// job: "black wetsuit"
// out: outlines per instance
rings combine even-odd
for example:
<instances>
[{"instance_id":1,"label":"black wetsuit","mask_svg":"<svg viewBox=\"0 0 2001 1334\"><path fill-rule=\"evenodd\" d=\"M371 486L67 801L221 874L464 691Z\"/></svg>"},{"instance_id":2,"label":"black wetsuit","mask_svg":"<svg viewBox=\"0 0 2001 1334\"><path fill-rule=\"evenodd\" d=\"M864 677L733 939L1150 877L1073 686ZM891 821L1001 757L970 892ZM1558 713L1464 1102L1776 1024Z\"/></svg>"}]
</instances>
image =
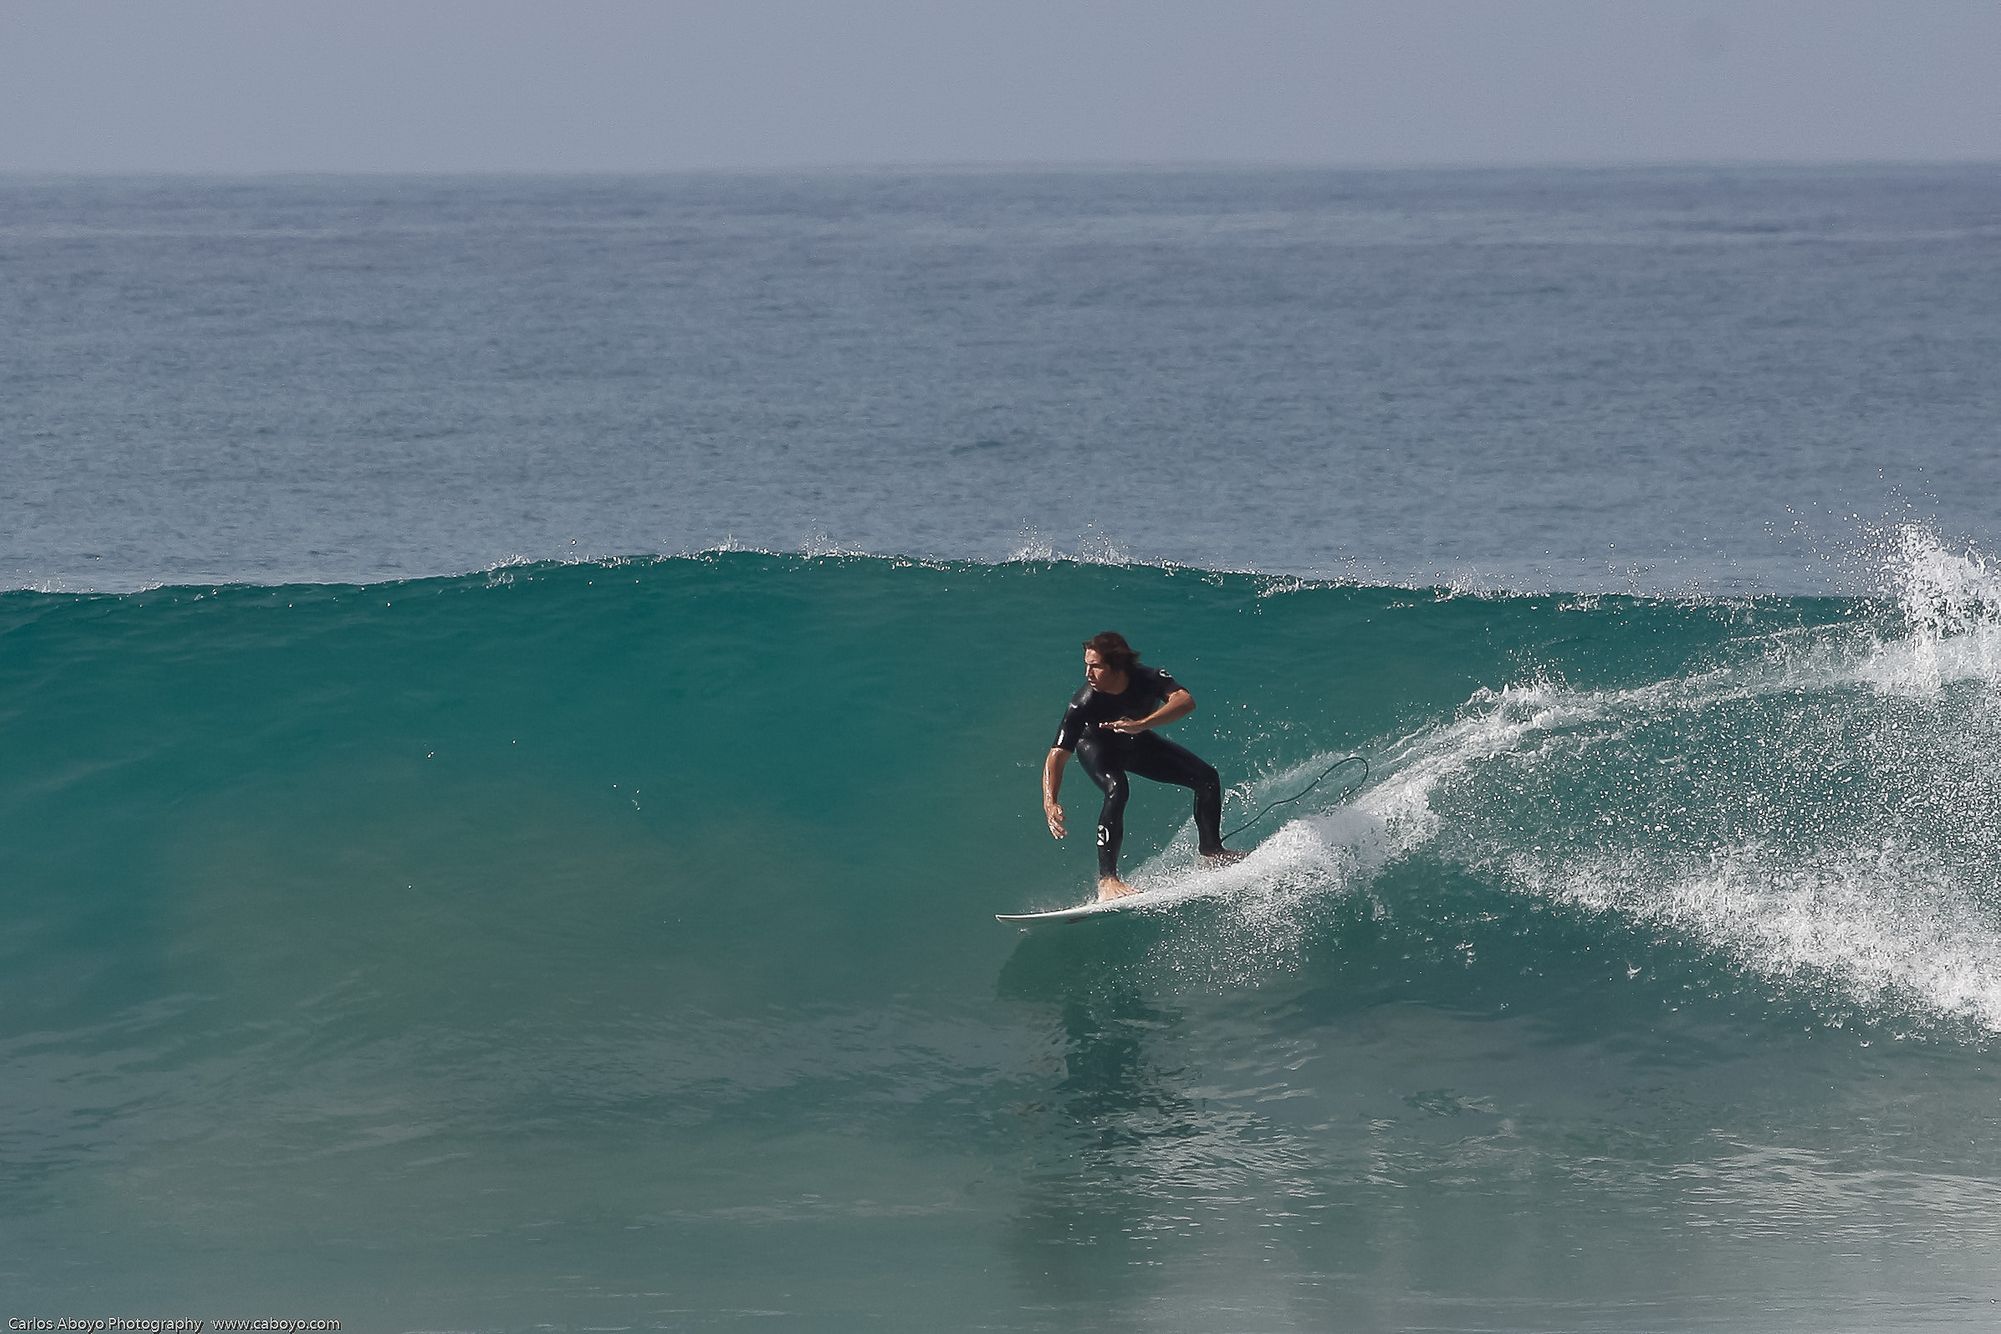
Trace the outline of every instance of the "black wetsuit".
<instances>
[{"instance_id":1,"label":"black wetsuit","mask_svg":"<svg viewBox=\"0 0 2001 1334\"><path fill-rule=\"evenodd\" d=\"M1223 851L1220 835L1221 787L1217 771L1191 752L1151 730L1128 736L1107 729L1102 725L1117 719L1146 717L1181 686L1165 671L1136 664L1128 673L1128 688L1120 694L1105 693L1086 684L1070 701L1053 744L1058 749L1074 752L1105 797L1096 832L1100 878L1115 876L1123 833L1123 815L1128 797L1127 773L1194 789L1194 812L1200 851L1211 855Z\"/></svg>"}]
</instances>

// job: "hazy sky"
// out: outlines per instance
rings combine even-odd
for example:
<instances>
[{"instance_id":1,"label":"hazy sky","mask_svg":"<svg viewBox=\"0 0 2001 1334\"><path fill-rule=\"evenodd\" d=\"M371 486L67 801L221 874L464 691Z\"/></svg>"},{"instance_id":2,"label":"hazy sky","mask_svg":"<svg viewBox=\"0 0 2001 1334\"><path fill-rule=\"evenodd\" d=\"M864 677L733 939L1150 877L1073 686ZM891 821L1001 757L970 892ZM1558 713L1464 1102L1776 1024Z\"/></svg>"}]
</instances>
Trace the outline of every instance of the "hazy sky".
<instances>
[{"instance_id":1,"label":"hazy sky","mask_svg":"<svg viewBox=\"0 0 2001 1334\"><path fill-rule=\"evenodd\" d=\"M1276 162L1337 164L2001 158L2001 4L1993 0L1435 0L1101 3L1096 0L692 0L688 3L495 0L0 0L0 171L627 170L956 163Z\"/></svg>"}]
</instances>

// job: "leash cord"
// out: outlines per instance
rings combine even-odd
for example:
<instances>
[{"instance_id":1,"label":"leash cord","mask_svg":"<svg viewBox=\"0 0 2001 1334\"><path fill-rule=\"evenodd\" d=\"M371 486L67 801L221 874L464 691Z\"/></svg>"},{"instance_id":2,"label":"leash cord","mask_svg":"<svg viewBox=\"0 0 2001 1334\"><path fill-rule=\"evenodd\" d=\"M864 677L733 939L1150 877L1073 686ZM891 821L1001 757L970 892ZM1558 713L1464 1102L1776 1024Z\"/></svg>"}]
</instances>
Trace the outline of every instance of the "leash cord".
<instances>
[{"instance_id":1,"label":"leash cord","mask_svg":"<svg viewBox=\"0 0 2001 1334\"><path fill-rule=\"evenodd\" d=\"M1307 786L1294 796L1269 803L1241 825L1222 836L1226 841L1255 824L1273 809L1299 800L1309 793L1330 775L1347 765L1359 763L1362 767L1361 774L1336 803L1344 802L1354 795L1368 780L1370 769L1367 759L1360 755L1350 755L1334 762Z\"/></svg>"}]
</instances>

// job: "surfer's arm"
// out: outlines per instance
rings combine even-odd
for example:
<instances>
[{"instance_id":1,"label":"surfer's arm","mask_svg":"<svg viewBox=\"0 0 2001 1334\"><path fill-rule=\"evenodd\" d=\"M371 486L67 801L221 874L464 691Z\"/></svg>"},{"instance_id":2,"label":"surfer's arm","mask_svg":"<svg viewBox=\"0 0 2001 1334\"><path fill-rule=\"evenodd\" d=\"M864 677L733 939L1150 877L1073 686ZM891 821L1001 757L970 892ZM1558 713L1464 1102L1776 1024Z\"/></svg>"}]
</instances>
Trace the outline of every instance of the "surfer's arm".
<instances>
[{"instance_id":1,"label":"surfer's arm","mask_svg":"<svg viewBox=\"0 0 2001 1334\"><path fill-rule=\"evenodd\" d=\"M1195 710L1195 701L1191 693L1184 688L1177 687L1157 709L1144 717L1136 719L1120 719L1104 725L1110 729L1123 735L1132 735L1159 727L1186 716Z\"/></svg>"},{"instance_id":2,"label":"surfer's arm","mask_svg":"<svg viewBox=\"0 0 2001 1334\"><path fill-rule=\"evenodd\" d=\"M1059 747L1052 747L1046 756L1042 782L1044 812L1052 837L1062 839L1066 833L1062 808L1056 799L1060 790L1064 767L1069 757L1070 752Z\"/></svg>"}]
</instances>

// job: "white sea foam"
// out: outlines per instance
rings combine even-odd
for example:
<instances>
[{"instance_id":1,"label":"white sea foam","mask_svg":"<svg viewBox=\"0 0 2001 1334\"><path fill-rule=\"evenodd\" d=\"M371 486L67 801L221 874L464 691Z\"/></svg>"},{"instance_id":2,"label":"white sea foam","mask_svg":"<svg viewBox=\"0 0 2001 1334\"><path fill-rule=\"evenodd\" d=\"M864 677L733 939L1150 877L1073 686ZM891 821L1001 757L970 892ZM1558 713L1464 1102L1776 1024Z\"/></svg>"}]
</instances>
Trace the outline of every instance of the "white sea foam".
<instances>
[{"instance_id":1,"label":"white sea foam","mask_svg":"<svg viewBox=\"0 0 2001 1334\"><path fill-rule=\"evenodd\" d=\"M1992 904L1933 851L1887 841L1824 851L1803 861L1797 849L1752 843L1722 849L1699 860L1637 859L1628 853L1574 859L1552 867L1518 855L1510 861L1516 883L1538 894L1673 930L1720 952L1748 971L1768 978L1830 985L1849 1002L1909 1004L1929 1014L1970 1019L1988 1030L2001 1031L2001 939Z\"/></svg>"},{"instance_id":2,"label":"white sea foam","mask_svg":"<svg viewBox=\"0 0 2001 1334\"><path fill-rule=\"evenodd\" d=\"M1201 893L1222 895L1275 935L1300 921L1299 901L1362 888L1389 862L1420 851L1491 876L1502 888L1626 918L1678 936L1776 984L1809 984L1853 1007L1900 1006L2001 1031L2001 785L1993 760L2001 734L2001 582L1976 552L1952 553L1925 529L1908 529L1887 565L1882 614L1867 621L1772 634L1732 645L1726 662L1636 687L1588 691L1545 677L1473 694L1453 720L1392 741L1372 756L1376 776L1351 803L1317 807L1282 824L1245 861L1205 879ZM1252 785L1253 803L1294 791L1334 757L1325 755ZM1176 842L1136 878L1177 884L1194 852L1186 828Z\"/></svg>"},{"instance_id":3,"label":"white sea foam","mask_svg":"<svg viewBox=\"0 0 2001 1334\"><path fill-rule=\"evenodd\" d=\"M1902 634L1875 644L1856 672L1858 679L1882 691L1926 695L1958 681L2001 685L2001 580L1978 551L1952 552L1933 533L1914 524L1901 527L1884 561L1884 574L1903 621Z\"/></svg>"}]
</instances>

